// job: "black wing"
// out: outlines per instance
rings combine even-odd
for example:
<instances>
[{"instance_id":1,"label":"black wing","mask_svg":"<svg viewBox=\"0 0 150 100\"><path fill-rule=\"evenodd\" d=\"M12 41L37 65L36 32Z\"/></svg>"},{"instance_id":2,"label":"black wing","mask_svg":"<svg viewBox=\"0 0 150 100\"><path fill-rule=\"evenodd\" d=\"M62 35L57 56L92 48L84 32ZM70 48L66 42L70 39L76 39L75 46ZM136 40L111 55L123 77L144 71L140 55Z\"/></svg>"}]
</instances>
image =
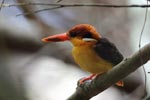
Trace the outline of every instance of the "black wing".
<instances>
[{"instance_id":1,"label":"black wing","mask_svg":"<svg viewBox=\"0 0 150 100\"><path fill-rule=\"evenodd\" d=\"M105 38L103 38L99 39L99 40L94 48L94 49L99 56L107 61L111 62L114 66L115 65L119 63L123 60L123 56L118 50L114 44L110 42Z\"/></svg>"}]
</instances>

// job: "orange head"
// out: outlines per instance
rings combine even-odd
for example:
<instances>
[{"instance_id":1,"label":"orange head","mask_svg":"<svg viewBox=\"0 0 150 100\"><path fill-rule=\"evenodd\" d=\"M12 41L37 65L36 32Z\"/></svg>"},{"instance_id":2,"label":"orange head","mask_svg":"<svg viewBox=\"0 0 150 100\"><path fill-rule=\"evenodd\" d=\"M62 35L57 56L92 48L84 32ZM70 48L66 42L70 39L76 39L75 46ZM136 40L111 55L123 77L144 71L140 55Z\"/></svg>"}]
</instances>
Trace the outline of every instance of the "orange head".
<instances>
[{"instance_id":1,"label":"orange head","mask_svg":"<svg viewBox=\"0 0 150 100\"><path fill-rule=\"evenodd\" d=\"M92 26L88 24L80 24L75 26L65 33L60 34L56 35L50 36L47 37L42 39L43 42L59 42L68 40L72 42L73 45L78 45L93 43L97 42L97 40L99 40L101 36L100 35L93 26Z\"/></svg>"}]
</instances>

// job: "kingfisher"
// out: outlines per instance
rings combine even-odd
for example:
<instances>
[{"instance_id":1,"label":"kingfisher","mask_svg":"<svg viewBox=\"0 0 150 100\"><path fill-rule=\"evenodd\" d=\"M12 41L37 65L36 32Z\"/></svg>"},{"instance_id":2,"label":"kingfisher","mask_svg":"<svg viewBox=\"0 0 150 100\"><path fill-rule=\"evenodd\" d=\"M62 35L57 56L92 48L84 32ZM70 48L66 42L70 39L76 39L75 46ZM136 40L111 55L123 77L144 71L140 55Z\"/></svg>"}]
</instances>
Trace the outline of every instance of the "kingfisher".
<instances>
[{"instance_id":1,"label":"kingfisher","mask_svg":"<svg viewBox=\"0 0 150 100\"><path fill-rule=\"evenodd\" d=\"M73 45L72 54L75 61L81 68L82 69L86 71L91 73L91 75L87 77L83 78L79 81L81 85L82 84L87 80L91 80L97 76L107 72L108 71L123 60L123 56L112 42L110 42L107 38L100 36L102 35L98 33L94 26L93 26L89 24L80 24L71 28L71 29L64 33L59 34L46 37L41 40L44 42L55 42L70 41L72 44ZM118 86L122 86L124 85L123 81L119 81L115 84Z\"/></svg>"}]
</instances>

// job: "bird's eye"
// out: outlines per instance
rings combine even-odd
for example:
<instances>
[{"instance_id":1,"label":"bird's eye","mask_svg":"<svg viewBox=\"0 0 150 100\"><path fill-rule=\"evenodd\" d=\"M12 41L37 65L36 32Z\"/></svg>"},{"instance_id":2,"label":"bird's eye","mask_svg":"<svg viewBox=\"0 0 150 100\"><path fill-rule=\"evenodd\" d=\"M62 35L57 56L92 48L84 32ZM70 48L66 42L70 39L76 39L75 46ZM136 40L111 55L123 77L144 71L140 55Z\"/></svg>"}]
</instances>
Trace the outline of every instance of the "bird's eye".
<instances>
[{"instance_id":1,"label":"bird's eye","mask_svg":"<svg viewBox=\"0 0 150 100\"><path fill-rule=\"evenodd\" d=\"M68 35L70 35L70 37L76 37L77 35L77 33L76 32L72 32Z\"/></svg>"},{"instance_id":2,"label":"bird's eye","mask_svg":"<svg viewBox=\"0 0 150 100\"><path fill-rule=\"evenodd\" d=\"M85 34L81 37L86 38L93 38L92 34L89 32Z\"/></svg>"}]
</instances>

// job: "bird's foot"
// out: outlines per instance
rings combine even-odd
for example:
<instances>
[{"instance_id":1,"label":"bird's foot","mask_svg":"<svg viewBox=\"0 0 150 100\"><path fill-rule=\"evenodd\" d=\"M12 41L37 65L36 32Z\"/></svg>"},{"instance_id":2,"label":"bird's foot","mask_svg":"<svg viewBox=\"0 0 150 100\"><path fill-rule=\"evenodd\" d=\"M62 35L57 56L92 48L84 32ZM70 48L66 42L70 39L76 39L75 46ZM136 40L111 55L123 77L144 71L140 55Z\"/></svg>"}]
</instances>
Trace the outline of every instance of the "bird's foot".
<instances>
[{"instance_id":1,"label":"bird's foot","mask_svg":"<svg viewBox=\"0 0 150 100\"><path fill-rule=\"evenodd\" d=\"M84 84L85 81L88 81L93 79L98 75L96 74L91 74L90 76L83 78L78 81L78 85L80 85Z\"/></svg>"},{"instance_id":2,"label":"bird's foot","mask_svg":"<svg viewBox=\"0 0 150 100\"><path fill-rule=\"evenodd\" d=\"M124 82L121 80L117 82L116 85L120 87L123 87L124 86Z\"/></svg>"},{"instance_id":3,"label":"bird's foot","mask_svg":"<svg viewBox=\"0 0 150 100\"><path fill-rule=\"evenodd\" d=\"M91 76L85 77L83 78L78 81L78 86L80 86L84 84L86 80L87 81L90 81L95 78L102 75L103 74L105 73L103 72L104 73L94 74L89 75ZM118 81L115 85L121 87L125 86L124 85L124 82L122 80Z\"/></svg>"}]
</instances>

